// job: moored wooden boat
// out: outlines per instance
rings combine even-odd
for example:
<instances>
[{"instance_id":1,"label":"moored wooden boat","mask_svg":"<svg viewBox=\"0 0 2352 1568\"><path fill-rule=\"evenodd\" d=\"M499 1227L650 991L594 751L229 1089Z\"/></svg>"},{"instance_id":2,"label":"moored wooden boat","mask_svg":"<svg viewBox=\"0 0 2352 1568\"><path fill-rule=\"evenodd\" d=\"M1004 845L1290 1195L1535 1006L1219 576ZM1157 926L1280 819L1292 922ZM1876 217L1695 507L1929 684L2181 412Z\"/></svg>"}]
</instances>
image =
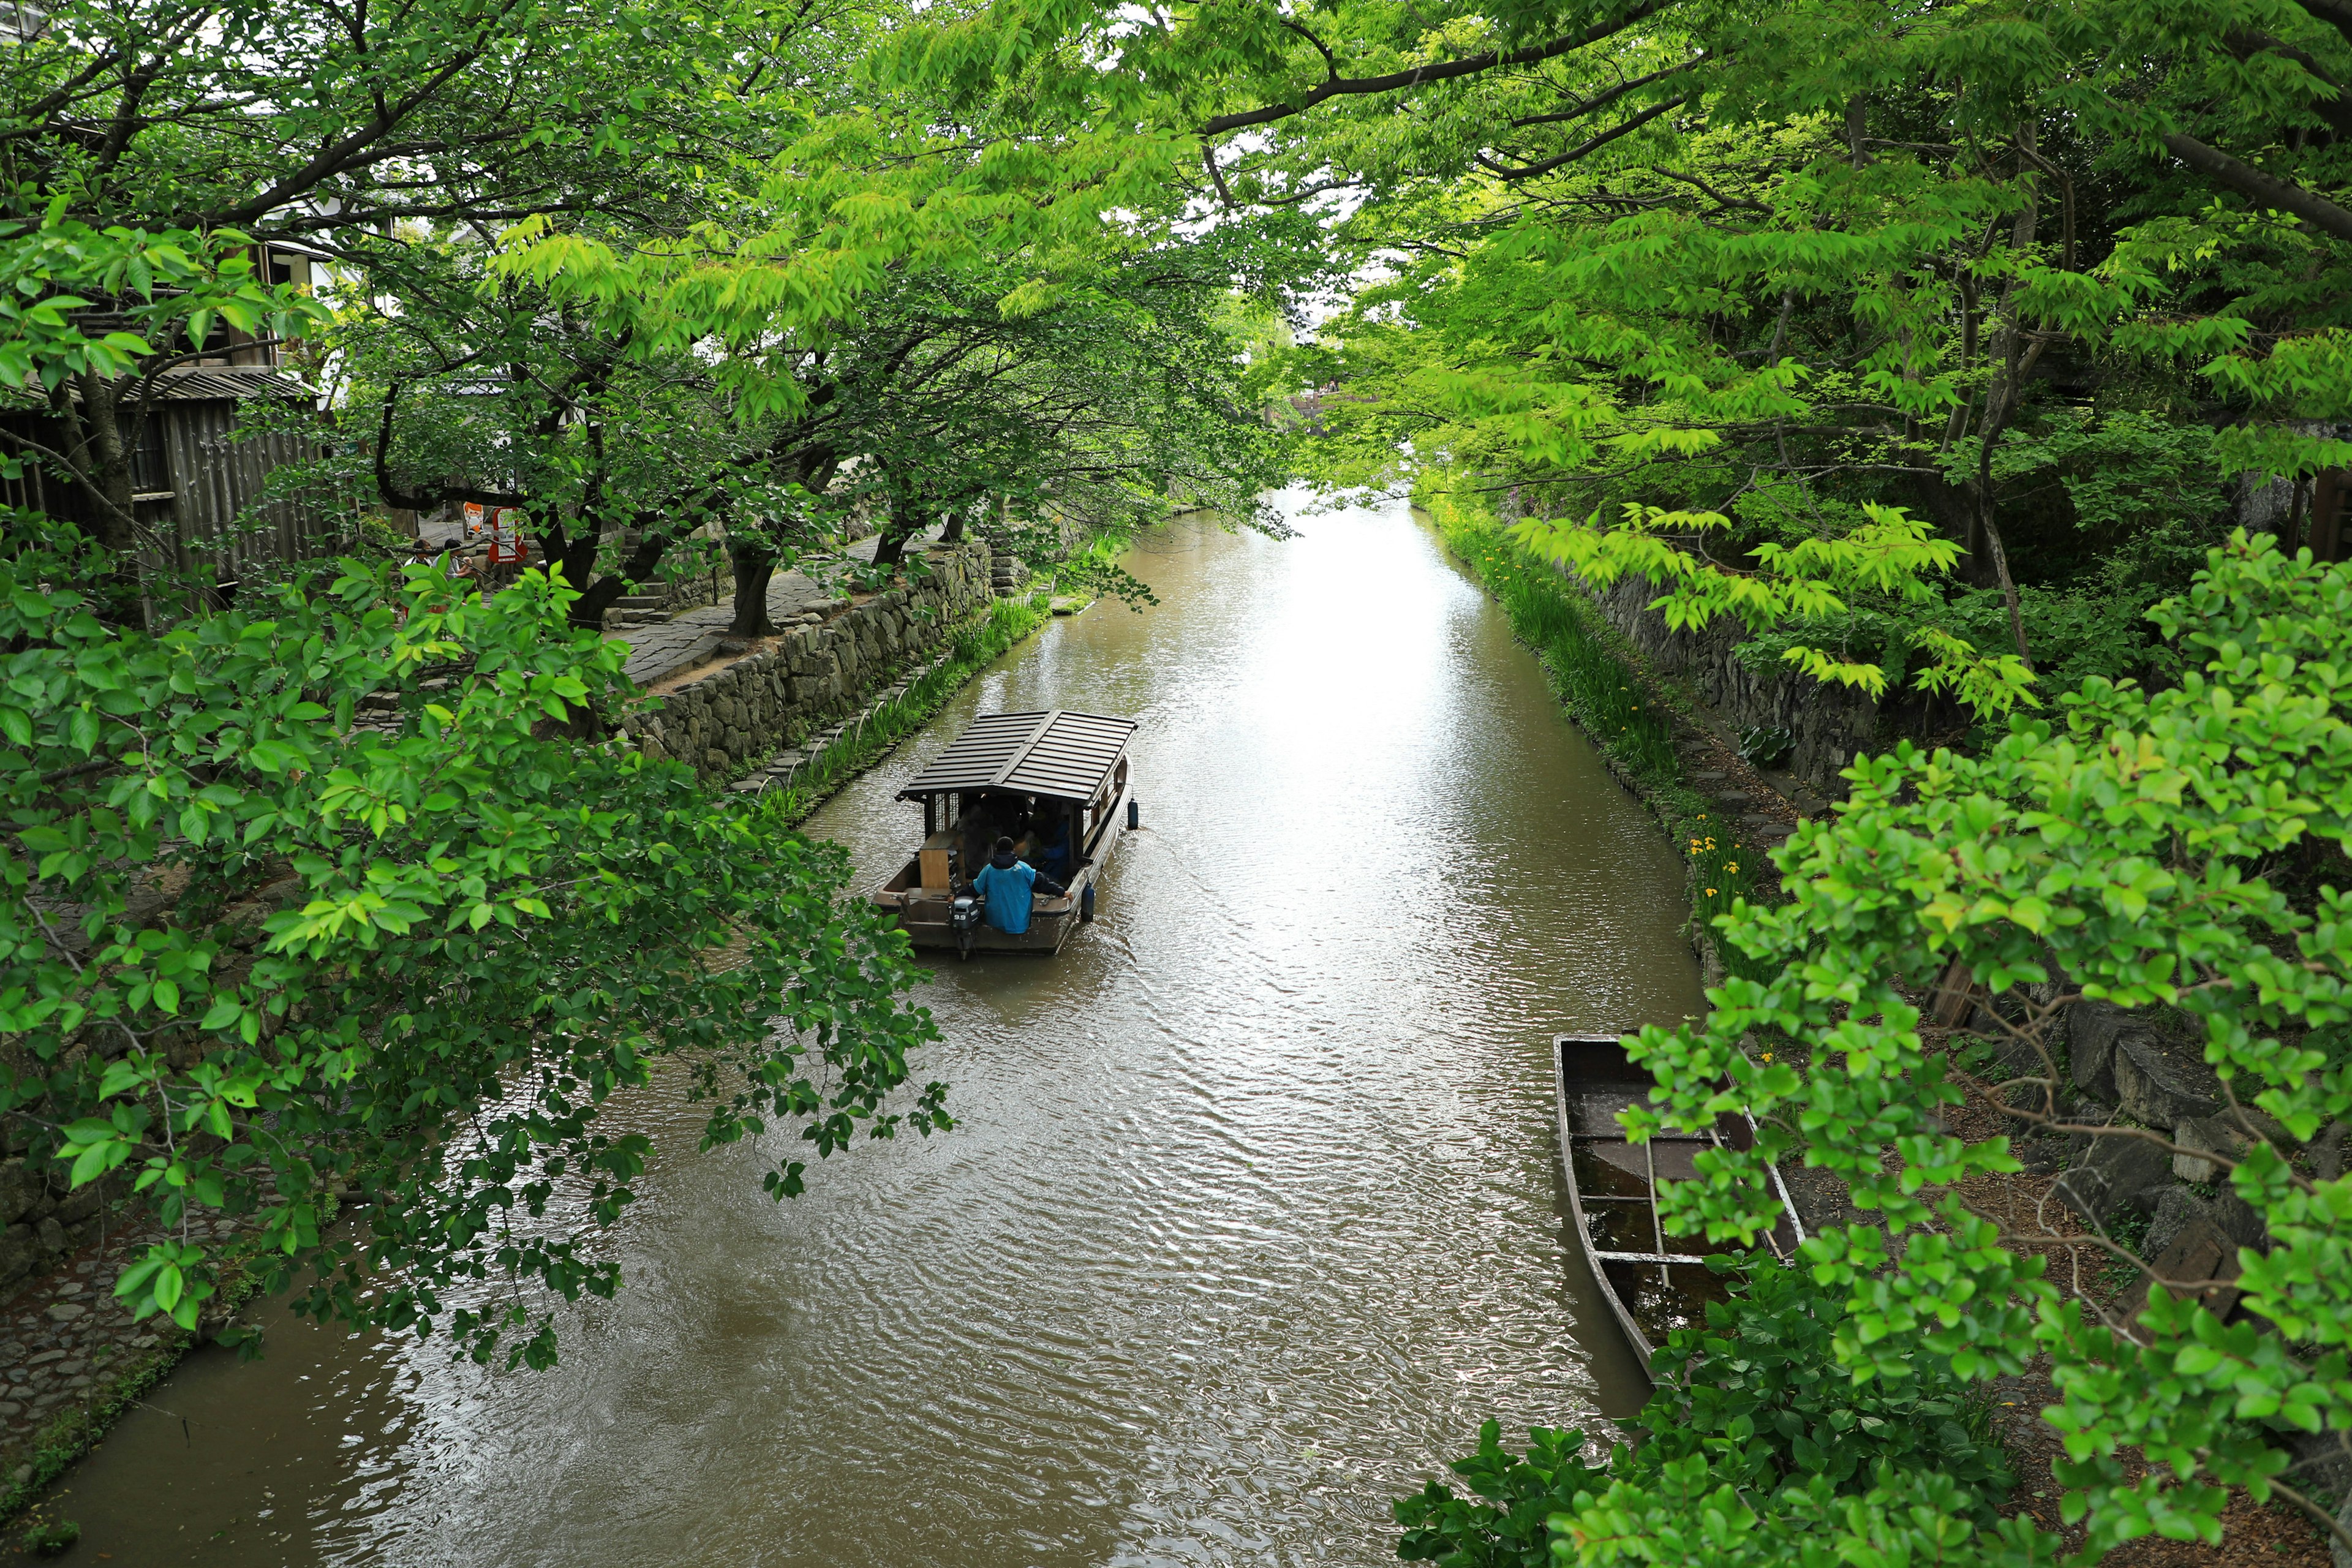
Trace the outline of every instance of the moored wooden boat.
<instances>
[{"instance_id":1,"label":"moored wooden boat","mask_svg":"<svg viewBox=\"0 0 2352 1568\"><path fill-rule=\"evenodd\" d=\"M1092 920L1103 868L1132 816L1133 800L1127 748L1137 724L1126 719L1057 710L983 715L898 795L924 808L924 839L915 857L871 895L874 904L892 913L915 946L956 950L965 957L977 951L1057 952L1074 927ZM1027 931L1013 935L986 923L971 883L1000 836L1016 839L1016 854L1065 884L1063 894L1034 897ZM1058 832L1068 847L1066 866L1059 872L1045 863L1045 851Z\"/></svg>"},{"instance_id":2,"label":"moored wooden boat","mask_svg":"<svg viewBox=\"0 0 2352 1568\"><path fill-rule=\"evenodd\" d=\"M1555 1092L1561 1156L1574 1228L1615 1317L1646 1373L1651 1355L1675 1329L1703 1324L1706 1301L1725 1299L1727 1282L1706 1265L1708 1254L1743 1252L1738 1244L1665 1235L1657 1209L1657 1183L1695 1178L1696 1154L1709 1147L1752 1148L1756 1126L1746 1113L1719 1116L1715 1126L1701 1134L1661 1133L1643 1145L1630 1142L1616 1120L1618 1111L1644 1101L1655 1080L1629 1060L1618 1037L1562 1035L1555 1037ZM1778 1170L1772 1177L1783 1211L1780 1224L1761 1240L1762 1249L1782 1261L1792 1261L1804 1230Z\"/></svg>"}]
</instances>

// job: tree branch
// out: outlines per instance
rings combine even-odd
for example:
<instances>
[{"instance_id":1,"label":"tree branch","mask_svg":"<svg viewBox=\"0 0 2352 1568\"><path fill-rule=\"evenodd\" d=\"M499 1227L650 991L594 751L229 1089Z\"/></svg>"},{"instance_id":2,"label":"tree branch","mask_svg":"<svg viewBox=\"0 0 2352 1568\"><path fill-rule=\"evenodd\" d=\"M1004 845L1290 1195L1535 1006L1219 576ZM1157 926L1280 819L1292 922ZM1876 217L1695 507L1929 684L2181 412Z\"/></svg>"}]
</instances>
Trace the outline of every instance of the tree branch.
<instances>
[{"instance_id":1,"label":"tree branch","mask_svg":"<svg viewBox=\"0 0 2352 1568\"><path fill-rule=\"evenodd\" d=\"M1667 178L1692 184L1724 207L1751 210L1768 214L1771 210L1764 204L1753 199L1726 195L1701 178L1657 165L1653 165L1653 172ZM1782 326L1784 331L1786 320L1786 301L1784 298Z\"/></svg>"},{"instance_id":2,"label":"tree branch","mask_svg":"<svg viewBox=\"0 0 2352 1568\"><path fill-rule=\"evenodd\" d=\"M1669 67L1623 83L1580 103L1574 109L1514 119L1510 123L1513 129L1522 129L1539 124L1561 122L1583 118L1638 89L1665 78L1695 68L1700 61L1691 60Z\"/></svg>"},{"instance_id":3,"label":"tree branch","mask_svg":"<svg viewBox=\"0 0 2352 1568\"><path fill-rule=\"evenodd\" d=\"M1475 154L1478 163L1505 181L1525 180L1576 161L1691 100L1698 95L1694 91L1651 107L1611 130L1598 134L1570 151L1532 164L1507 168L1480 154Z\"/></svg>"},{"instance_id":4,"label":"tree branch","mask_svg":"<svg viewBox=\"0 0 2352 1568\"><path fill-rule=\"evenodd\" d=\"M1376 77L1351 79L1333 77L1303 93L1297 102L1278 102L1250 110L1213 117L1202 125L1200 133L1206 137L1266 123L1300 113L1335 97L1386 93L1482 72L1496 68L1537 64L1601 41L1673 5L1675 0L1642 0L1613 22L1598 24L1581 33L1512 50L1496 50Z\"/></svg>"},{"instance_id":5,"label":"tree branch","mask_svg":"<svg viewBox=\"0 0 2352 1568\"><path fill-rule=\"evenodd\" d=\"M2168 132L2162 138L2167 147L2189 167L2208 179L2267 205L2293 214L2336 238L2352 243L2352 211L2302 187L2282 180L2182 132Z\"/></svg>"},{"instance_id":6,"label":"tree branch","mask_svg":"<svg viewBox=\"0 0 2352 1568\"><path fill-rule=\"evenodd\" d=\"M2296 0L2303 9L2315 18L2332 25L2343 34L2347 43L2352 43L2352 0Z\"/></svg>"},{"instance_id":7,"label":"tree branch","mask_svg":"<svg viewBox=\"0 0 2352 1568\"><path fill-rule=\"evenodd\" d=\"M1203 163L1221 201L1229 211L1235 208L1235 204L1214 158L1213 142L1204 138L1202 144Z\"/></svg>"}]
</instances>

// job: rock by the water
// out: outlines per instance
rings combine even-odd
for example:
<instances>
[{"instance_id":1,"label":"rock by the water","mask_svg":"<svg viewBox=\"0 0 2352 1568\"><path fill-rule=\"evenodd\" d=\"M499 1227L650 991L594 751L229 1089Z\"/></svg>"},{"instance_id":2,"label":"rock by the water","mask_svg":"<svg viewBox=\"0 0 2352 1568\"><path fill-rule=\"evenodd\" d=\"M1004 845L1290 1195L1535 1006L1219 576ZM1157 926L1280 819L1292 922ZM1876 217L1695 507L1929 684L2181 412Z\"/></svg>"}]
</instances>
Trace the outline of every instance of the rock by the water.
<instances>
[{"instance_id":1,"label":"rock by the water","mask_svg":"<svg viewBox=\"0 0 2352 1568\"><path fill-rule=\"evenodd\" d=\"M2147 1126L2168 1129L2187 1119L2214 1115L2226 1103L2218 1077L2205 1061L2202 1043L2170 1032L2147 1011L2125 1009L2103 1001L2084 1000L2069 1008L2067 1033L2072 1075L2078 1089L2103 1101L2118 1104L2128 1117Z\"/></svg>"},{"instance_id":2,"label":"rock by the water","mask_svg":"<svg viewBox=\"0 0 2352 1568\"><path fill-rule=\"evenodd\" d=\"M2191 1223L2200 1221L2218 1226L2210 1207L2183 1187L2176 1185L2164 1188L2156 1201L2148 1230L2142 1245L2142 1256L2152 1259L2165 1252Z\"/></svg>"},{"instance_id":3,"label":"rock by the water","mask_svg":"<svg viewBox=\"0 0 2352 1568\"><path fill-rule=\"evenodd\" d=\"M2187 1120L2214 1116L2227 1102L2219 1078L2204 1059L2202 1044L2154 1029L2126 1026L2118 1030L2114 1047L2113 1071L2119 1102L2127 1115L2147 1126L2169 1129Z\"/></svg>"},{"instance_id":4,"label":"rock by the water","mask_svg":"<svg viewBox=\"0 0 2352 1568\"><path fill-rule=\"evenodd\" d=\"M2067 1013L2067 1036L2072 1076L2076 1086L2097 1100L2112 1105L2117 1099L2113 1066L2115 1041L2126 1016L2125 1010L2105 1002L2085 1000L2074 1003Z\"/></svg>"},{"instance_id":5,"label":"rock by the water","mask_svg":"<svg viewBox=\"0 0 2352 1568\"><path fill-rule=\"evenodd\" d=\"M2218 1318L2227 1319L2239 1296L2233 1283L2240 1274L2237 1250L2224 1232L2210 1219L2200 1215L2191 1217L2159 1252L2151 1247L2142 1249L2154 1279L2145 1277L2115 1303L2115 1314L2128 1323L2136 1321L2147 1304L2151 1285L2157 1280L2168 1281L2167 1289L2177 1296L2193 1296Z\"/></svg>"},{"instance_id":6,"label":"rock by the water","mask_svg":"<svg viewBox=\"0 0 2352 1568\"><path fill-rule=\"evenodd\" d=\"M2220 1226L2234 1245L2263 1252L2268 1249L2270 1238L2262 1216L2230 1186L2225 1184L2212 1205Z\"/></svg>"},{"instance_id":7,"label":"rock by the water","mask_svg":"<svg viewBox=\"0 0 2352 1568\"><path fill-rule=\"evenodd\" d=\"M2179 1181L2202 1184L2216 1180L2221 1174L2221 1167L2214 1161L2189 1152L2173 1156L2172 1166L2174 1174ZM2201 1119L2192 1119L2182 1123L2173 1131L2174 1141L2187 1148L2234 1155L2234 1151L2206 1140L2203 1134L2197 1131L2202 1124Z\"/></svg>"},{"instance_id":8,"label":"rock by the water","mask_svg":"<svg viewBox=\"0 0 2352 1568\"><path fill-rule=\"evenodd\" d=\"M2063 1202L2086 1219L2100 1226L2128 1205L2154 1200L2143 1195L2169 1179L2169 1156L2147 1139L2120 1133L2093 1138L2086 1157L2060 1177L2056 1188Z\"/></svg>"}]
</instances>

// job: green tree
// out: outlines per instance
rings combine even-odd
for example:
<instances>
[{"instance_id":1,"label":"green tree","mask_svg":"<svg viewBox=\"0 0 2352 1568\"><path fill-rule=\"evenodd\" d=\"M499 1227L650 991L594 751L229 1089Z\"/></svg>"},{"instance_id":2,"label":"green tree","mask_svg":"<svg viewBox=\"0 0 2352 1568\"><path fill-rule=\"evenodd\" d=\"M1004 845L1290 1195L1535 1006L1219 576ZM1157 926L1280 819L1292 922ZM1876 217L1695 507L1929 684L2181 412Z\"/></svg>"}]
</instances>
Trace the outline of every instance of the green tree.
<instances>
[{"instance_id":1,"label":"green tree","mask_svg":"<svg viewBox=\"0 0 2352 1568\"><path fill-rule=\"evenodd\" d=\"M1300 367L1303 379L1347 393L1324 401L1336 479L1392 478L1402 441L1411 471L1516 497L1559 555L1604 577L1656 563L1662 540L1684 564L1659 584L1670 614L1696 625L1725 614L1838 629L1850 611L1893 612L1909 638L1883 659L1831 655L1824 637L1794 654L1818 675L1875 688L1918 647L1929 670L1993 710L2016 698L2033 662L2023 585L2075 556L2082 513L2062 471L2087 434L2126 449L2137 418L2221 431L2190 493L2209 543L2221 481L2241 473L2308 476L2352 457L2326 424L2347 416L2345 156L2352 22L2333 1L2029 8L1864 3L1533 5L1501 12L1340 0L1286 9L1241 3L1122 20L1065 5L1004 7L941 28L937 51L962 62L1025 31L1055 31L1094 80L1053 79L1101 110L1198 134L1198 190L1221 205L1352 202L1344 234L1398 267ZM2002 597L2014 667L1953 630L1936 584L1947 562ZM1884 593L1853 577L1856 552L1931 591ZM2180 582L2120 583L2146 604ZM2179 487L2148 486L2152 512L2172 510Z\"/></svg>"},{"instance_id":2,"label":"green tree","mask_svg":"<svg viewBox=\"0 0 2352 1568\"><path fill-rule=\"evenodd\" d=\"M1580 1432L1534 1428L1524 1455L1504 1449L1496 1423L1484 1425L1477 1452L1451 1465L1472 1496L1436 1481L1396 1503L1401 1558L1454 1568L1548 1568L1552 1562L1786 1562L1821 1545L1808 1535L1866 1539L1930 1554L2014 1562L2048 1561L2054 1544L2024 1522L2000 1527L1993 1512L2013 1484L2005 1459L1988 1430L1986 1404L1942 1357L1919 1356L1903 1376L1857 1387L1832 1354L1832 1339L1845 1320L1844 1300L1797 1271L1767 1261L1706 1310L1705 1326L1676 1330L1654 1358L1658 1386L1633 1423L1634 1442L1616 1441L1595 1465ZM1931 1516L1903 1518L1904 1505L1921 1503Z\"/></svg>"},{"instance_id":3,"label":"green tree","mask_svg":"<svg viewBox=\"0 0 2352 1568\"><path fill-rule=\"evenodd\" d=\"M621 701L620 646L562 626L570 591L535 574L487 604L421 568L404 579L350 563L250 609L193 619L156 637L101 624L70 588L71 563L24 551L0 563L0 726L8 818L0 921L0 1102L83 1184L118 1172L168 1232L116 1287L134 1309L194 1323L218 1264L182 1227L199 1208L243 1216L257 1233L270 1285L306 1283L299 1306L355 1323L452 1331L477 1355L550 1361L553 1332L531 1291L610 1294L619 1276L593 1238L619 1217L653 1149L626 1116L627 1097L661 1075L711 1103L703 1146L793 1131L764 1177L779 1197L800 1190L804 1146L832 1154L858 1133L947 1126L937 1083L899 1110L887 1104L931 1024L898 999L912 976L902 941L840 896L849 868L840 850L797 838L751 804L702 795L686 769L572 737L576 715ZM371 1205L359 1240L323 1237L325 1205L336 1194Z\"/></svg>"},{"instance_id":4,"label":"green tree","mask_svg":"<svg viewBox=\"0 0 2352 1568\"><path fill-rule=\"evenodd\" d=\"M792 411L747 416L730 377L740 368L722 344L675 339L668 321L625 292L608 300L557 303L538 285L500 281L485 266L493 251L465 230L415 237L402 258L370 272L373 286L394 290L342 308L326 344L339 362L342 424L373 426L373 440L343 443L297 482L352 491L357 500L428 513L466 502L521 511L550 570L575 587L574 624L593 628L618 597L659 572L667 556L716 524L739 556L757 540L762 565L828 545L824 520L802 502L824 491L845 453L826 437L833 394L819 384ZM753 580L738 559L740 633L764 633L765 572ZM641 230L604 229L617 243L645 242Z\"/></svg>"},{"instance_id":5,"label":"green tree","mask_svg":"<svg viewBox=\"0 0 2352 1568\"><path fill-rule=\"evenodd\" d=\"M440 4L352 10L332 5L69 0L26 15L37 26L0 52L0 142L7 151L0 244L28 256L14 265L19 289L43 273L39 299L94 342L112 331L143 338L128 354L150 374L201 355L273 344L292 327L290 292L235 270L256 260L236 255L247 240L299 242L337 263L348 283L400 247L403 223L499 224L538 213L625 208L688 153L685 132L713 130L714 79L760 72L762 50L796 32L724 7L683 28L675 13L604 7L590 13L530 3ZM117 361L76 371L72 396L51 399L64 438L35 456L85 492L89 527L120 574L137 542L128 470L151 384ZM219 299L184 299L193 268Z\"/></svg>"},{"instance_id":6,"label":"green tree","mask_svg":"<svg viewBox=\"0 0 2352 1568\"><path fill-rule=\"evenodd\" d=\"M870 338L836 363L842 436L873 461L863 480L889 515L876 560L894 560L906 540L945 515L959 531L968 519L998 543L1031 559L1060 559L1070 533L1124 537L1179 505L1201 506L1266 527L1261 494L1286 480L1287 442L1265 421L1246 347L1231 331L1235 290L1285 312L1326 268L1309 227L1280 223L1070 258L1048 274L1024 255L985 272L917 284L877 297Z\"/></svg>"},{"instance_id":7,"label":"green tree","mask_svg":"<svg viewBox=\"0 0 2352 1568\"><path fill-rule=\"evenodd\" d=\"M81 1185L111 1176L168 1232L118 1283L134 1310L196 1321L219 1265L184 1228L204 1208L247 1220L271 1287L299 1288L304 1310L363 1324L451 1331L472 1352L545 1363L554 1348L541 1294L608 1293L619 1280L595 1238L621 1215L651 1148L608 1108L666 1072L711 1102L705 1145L779 1132L769 1189L798 1191L805 1143L831 1154L857 1135L945 1125L938 1085L892 1102L930 1022L901 999L912 975L902 942L839 898L847 863L744 803L703 795L686 772L600 742L593 733L628 695L616 647L564 626L578 595L540 575L486 605L433 576L354 563L310 564L240 608L150 629L122 609L123 541L95 546L56 520L13 513L0 561L0 787L8 795L0 927L0 1102ZM341 14L61 7L32 47L6 52L14 199L32 211L0 238L16 286L0 363L47 389L77 377L85 429L141 394L131 372L213 348L221 317L249 337L317 315L240 269L244 237L299 237L336 253L344 304L377 282L409 287L423 316L452 319L417 283L448 251L396 268L415 239L468 232L485 251L529 216L615 208L693 188L678 167L688 111L741 101L800 26L724 10L698 28L618 11L560 16L515 7ZM523 309L473 317L445 346L458 356L509 347L484 321L525 332L581 323L513 279ZM690 332L611 364L656 389L700 341ZM322 1237L321 1215L338 1196L373 1205L363 1240ZM515 459L560 468L576 420L567 411ZM624 232L667 244L690 226L653 215ZM737 353L718 373L758 379ZM213 27L221 48L184 47Z\"/></svg>"},{"instance_id":8,"label":"green tree","mask_svg":"<svg viewBox=\"0 0 2352 1568\"><path fill-rule=\"evenodd\" d=\"M2352 565L2319 566L2239 535L2157 619L2189 667L2168 690L2094 679L2065 700L2063 720L2022 719L1980 757L1910 749L1855 763L1850 801L1779 851L1789 900L1775 910L1739 907L1716 923L1767 978L1727 981L1703 1026L1643 1031L1633 1048L1661 1084L1637 1127L1696 1129L1732 1105L1751 1107L1765 1127L1755 1150L1703 1154L1699 1179L1670 1188L1670 1225L1750 1239L1773 1220L1769 1166L1793 1161L1835 1173L1867 1219L1825 1228L1805 1247L1814 1279L1848 1296L1833 1354L1857 1380L1902 1379L1923 1352L1981 1379L2049 1357L2069 1517L2085 1519L2094 1550L2148 1532L2215 1540L2227 1487L2284 1496L2326 1517L2276 1436L2352 1431L2347 1253L2352 1200L2339 1146L2352 1109L2352 948L2339 879L2352 836L2352 727L2339 630L2352 605ZM1970 1177L2020 1169L2008 1135L1963 1137L1948 1115L1973 1097L2032 1132L2083 1139L2094 1169L2127 1148L2202 1159L2181 1129L2082 1110L2068 1017L2105 1006L2137 1029L2184 1019L2231 1131L2212 1155L2242 1239L2226 1273L2161 1277L2127 1240L2095 1225L2074 1239L2148 1282L2145 1309L2051 1277L2036 1234L1970 1200ZM1955 963L1985 990L1988 1039L1930 1045L1912 1000ZM2236 1314L2217 1316L2203 1289L2234 1275ZM2145 1454L2147 1475L2131 1479L2125 1449Z\"/></svg>"}]
</instances>

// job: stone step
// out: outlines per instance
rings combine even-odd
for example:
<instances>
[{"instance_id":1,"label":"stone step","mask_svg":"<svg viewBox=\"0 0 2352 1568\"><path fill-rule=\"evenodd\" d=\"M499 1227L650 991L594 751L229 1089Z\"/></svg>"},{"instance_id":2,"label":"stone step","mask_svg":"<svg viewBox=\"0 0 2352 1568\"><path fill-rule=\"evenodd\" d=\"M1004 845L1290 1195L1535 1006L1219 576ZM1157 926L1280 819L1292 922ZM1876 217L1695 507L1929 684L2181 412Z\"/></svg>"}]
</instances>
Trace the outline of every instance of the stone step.
<instances>
[{"instance_id":1,"label":"stone step","mask_svg":"<svg viewBox=\"0 0 2352 1568\"><path fill-rule=\"evenodd\" d=\"M670 612L631 609L624 609L617 612L618 624L624 626L645 626L669 623L673 618Z\"/></svg>"},{"instance_id":2,"label":"stone step","mask_svg":"<svg viewBox=\"0 0 2352 1568\"><path fill-rule=\"evenodd\" d=\"M614 601L615 607L625 609L656 609L664 607L667 602L667 595L638 595L623 596Z\"/></svg>"}]
</instances>

